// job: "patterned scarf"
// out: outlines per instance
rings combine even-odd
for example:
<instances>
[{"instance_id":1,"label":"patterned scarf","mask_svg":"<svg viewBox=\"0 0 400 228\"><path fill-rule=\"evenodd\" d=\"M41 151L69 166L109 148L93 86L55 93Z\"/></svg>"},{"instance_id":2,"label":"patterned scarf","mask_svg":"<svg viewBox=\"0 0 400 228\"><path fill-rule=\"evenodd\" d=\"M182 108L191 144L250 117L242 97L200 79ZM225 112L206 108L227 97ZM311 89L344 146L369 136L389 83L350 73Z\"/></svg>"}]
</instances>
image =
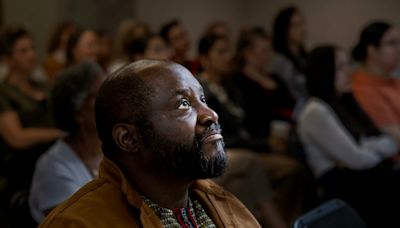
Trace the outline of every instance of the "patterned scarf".
<instances>
[{"instance_id":1,"label":"patterned scarf","mask_svg":"<svg viewBox=\"0 0 400 228\"><path fill-rule=\"evenodd\" d=\"M149 199L143 196L142 197L144 201L155 213L160 219L165 228L217 228L213 222L206 213L202 206L196 199L192 201L189 197L189 203L188 207L184 208L176 208L170 209L161 207L157 204L153 202Z\"/></svg>"}]
</instances>

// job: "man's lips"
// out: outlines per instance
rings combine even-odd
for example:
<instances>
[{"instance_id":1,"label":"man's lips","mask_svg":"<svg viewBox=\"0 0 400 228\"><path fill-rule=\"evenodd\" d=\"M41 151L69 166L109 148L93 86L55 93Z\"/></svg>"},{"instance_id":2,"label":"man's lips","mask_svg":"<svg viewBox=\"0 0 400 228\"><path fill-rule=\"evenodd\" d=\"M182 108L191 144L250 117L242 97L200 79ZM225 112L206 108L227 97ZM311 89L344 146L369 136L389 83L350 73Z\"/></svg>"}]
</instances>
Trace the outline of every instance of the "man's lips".
<instances>
[{"instance_id":1,"label":"man's lips","mask_svg":"<svg viewBox=\"0 0 400 228\"><path fill-rule=\"evenodd\" d=\"M209 133L204 136L202 142L205 143L210 143L215 141L218 140L222 139L223 137L220 133L220 131L213 131Z\"/></svg>"}]
</instances>

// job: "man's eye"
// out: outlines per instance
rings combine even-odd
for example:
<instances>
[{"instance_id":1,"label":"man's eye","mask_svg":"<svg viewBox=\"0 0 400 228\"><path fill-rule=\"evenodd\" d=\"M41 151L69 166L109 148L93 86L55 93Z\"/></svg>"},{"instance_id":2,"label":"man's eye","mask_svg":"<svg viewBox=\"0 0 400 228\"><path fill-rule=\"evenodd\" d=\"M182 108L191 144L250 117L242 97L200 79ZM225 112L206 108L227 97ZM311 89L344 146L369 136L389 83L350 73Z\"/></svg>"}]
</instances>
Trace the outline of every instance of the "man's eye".
<instances>
[{"instance_id":1,"label":"man's eye","mask_svg":"<svg viewBox=\"0 0 400 228\"><path fill-rule=\"evenodd\" d=\"M190 108L191 105L190 104L188 100L187 99L183 99L179 102L178 109L186 109Z\"/></svg>"}]
</instances>

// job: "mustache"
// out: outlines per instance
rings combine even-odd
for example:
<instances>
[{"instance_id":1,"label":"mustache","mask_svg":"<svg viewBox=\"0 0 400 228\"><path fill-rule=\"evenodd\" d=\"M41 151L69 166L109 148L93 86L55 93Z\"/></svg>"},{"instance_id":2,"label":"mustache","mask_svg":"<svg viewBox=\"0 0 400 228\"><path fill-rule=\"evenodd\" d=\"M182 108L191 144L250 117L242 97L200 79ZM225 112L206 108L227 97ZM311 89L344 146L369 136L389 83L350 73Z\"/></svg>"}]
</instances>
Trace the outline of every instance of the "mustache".
<instances>
[{"instance_id":1,"label":"mustache","mask_svg":"<svg viewBox=\"0 0 400 228\"><path fill-rule=\"evenodd\" d=\"M199 138L200 138L200 141L202 141L207 137L214 134L221 134L222 131L221 126L221 125L217 123L212 123L214 124L211 124Z\"/></svg>"}]
</instances>

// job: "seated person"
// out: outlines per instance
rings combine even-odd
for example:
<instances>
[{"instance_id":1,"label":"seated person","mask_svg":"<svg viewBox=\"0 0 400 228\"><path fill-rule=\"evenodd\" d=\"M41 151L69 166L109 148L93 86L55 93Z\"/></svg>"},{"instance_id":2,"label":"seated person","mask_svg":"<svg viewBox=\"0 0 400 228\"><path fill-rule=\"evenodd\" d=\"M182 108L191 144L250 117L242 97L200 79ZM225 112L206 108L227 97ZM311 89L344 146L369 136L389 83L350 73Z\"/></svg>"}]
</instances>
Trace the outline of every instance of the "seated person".
<instances>
[{"instance_id":1,"label":"seated person","mask_svg":"<svg viewBox=\"0 0 400 228\"><path fill-rule=\"evenodd\" d=\"M66 53L66 61L65 68L82 62L83 61L94 61L98 62L99 58L99 45L98 36L95 30L90 29L86 28L79 28L71 34L67 42Z\"/></svg>"},{"instance_id":2,"label":"seated person","mask_svg":"<svg viewBox=\"0 0 400 228\"><path fill-rule=\"evenodd\" d=\"M29 200L31 213L36 222L40 223L51 210L69 197L85 184L97 176L99 164L102 157L100 149L100 141L97 135L94 117L94 103L97 92L103 80L103 75L101 67L92 62L84 62L66 69L61 73L53 89L53 108L54 118L57 126L69 134L64 138L59 140L45 153L38 159L33 177Z\"/></svg>"},{"instance_id":3,"label":"seated person","mask_svg":"<svg viewBox=\"0 0 400 228\"><path fill-rule=\"evenodd\" d=\"M99 178L86 185L65 202L52 211L40 227L205 227L260 227L256 219L238 199L211 181L205 179L220 176L224 171L227 160L217 114L208 107L200 84L187 69L175 63L156 60L142 60L124 67L107 78L100 89L96 101L95 111L98 134L102 142L104 158L100 166Z\"/></svg>"},{"instance_id":4,"label":"seated person","mask_svg":"<svg viewBox=\"0 0 400 228\"><path fill-rule=\"evenodd\" d=\"M160 34L171 48L173 49L173 53L172 60L182 65L191 71L194 75L198 73L199 69L201 68L200 64L197 60L193 60L189 58L190 47L191 45L188 33L181 21L177 20L173 20L166 23L162 26L160 30Z\"/></svg>"},{"instance_id":5,"label":"seated person","mask_svg":"<svg viewBox=\"0 0 400 228\"><path fill-rule=\"evenodd\" d=\"M33 221L30 217L27 199L28 192L31 184L32 175L37 158L49 148L55 140L63 136L63 132L55 128L51 111L49 88L47 84L33 79L32 76L37 65L36 53L32 36L26 29L18 27L5 27L0 34L0 54L3 58L8 70L4 81L0 83L0 179L5 180L7 184L0 187L0 193L1 199L5 201L0 207L7 206L6 210L11 213L7 216L12 222L14 227L30 227L29 221Z\"/></svg>"},{"instance_id":6,"label":"seated person","mask_svg":"<svg viewBox=\"0 0 400 228\"><path fill-rule=\"evenodd\" d=\"M128 19L121 22L118 28L117 32L115 36L114 51L114 58L111 63L107 70L107 72L111 73L128 64L131 62L132 55L130 46L133 41L143 39L151 34L151 30L149 25L145 21Z\"/></svg>"},{"instance_id":7,"label":"seated person","mask_svg":"<svg viewBox=\"0 0 400 228\"><path fill-rule=\"evenodd\" d=\"M272 74L267 71L267 66L271 64L272 56L272 48L271 41L267 34L260 28L245 29L241 33L237 44L236 57L236 65L239 69L233 80L243 94L244 110L246 114L243 124L253 138L261 140L270 140L270 144L276 141L274 133L271 128L272 124L275 120L287 121L289 127L292 120L292 113L295 102L286 86L276 75ZM284 139L279 143L283 146L287 143Z\"/></svg>"},{"instance_id":8,"label":"seated person","mask_svg":"<svg viewBox=\"0 0 400 228\"><path fill-rule=\"evenodd\" d=\"M48 81L53 84L61 70L65 67L66 61L66 47L70 36L74 33L77 28L77 26L74 22L70 21L63 21L58 23L54 29L51 33L48 42L47 51L47 55L43 63L43 68L46 73L48 77Z\"/></svg>"},{"instance_id":9,"label":"seated person","mask_svg":"<svg viewBox=\"0 0 400 228\"><path fill-rule=\"evenodd\" d=\"M299 135L304 145L307 161L309 165L322 187L325 199L340 197L354 207L371 227L380 227L383 220L389 223L393 222L397 217L393 214L391 204L395 207L400 203L400 198L397 194L400 190L400 172L395 169L395 164L389 159L398 152L398 146L393 138L380 132L357 104L350 92L351 86L350 71L347 55L340 49L330 46L316 48L310 53L308 65L306 72L308 89L311 96L308 100L299 118L298 127Z\"/></svg>"},{"instance_id":10,"label":"seated person","mask_svg":"<svg viewBox=\"0 0 400 228\"><path fill-rule=\"evenodd\" d=\"M226 187L231 191L251 209L253 213L258 215L258 219L267 223L272 227L280 227L272 223L276 220L283 224L284 219L289 223L293 218L301 213L298 206L304 197L298 190L302 188L300 181L302 174L296 161L283 154L277 153L268 153L267 139L263 140L254 139L243 125L244 120L246 116L240 94L240 89L233 83L231 67L232 53L230 43L227 37L213 34L205 35L200 41L199 46L199 58L203 66L203 71L198 77L203 86L206 97L208 101L208 105L219 113L221 126L224 130L223 133L231 165L227 170L227 174L218 179L218 183ZM250 170L246 175L236 176L237 180L228 176L241 171L247 163L253 163L252 169L265 170L263 174L250 175L257 173ZM236 188L229 188L230 184L229 181L237 182L243 180L243 186L247 186L248 190L254 193L248 197L242 189ZM273 198L268 194L272 190L266 191L264 189L269 187L268 179L269 177L276 191ZM283 209L278 213L279 210L274 210L275 204L272 199L276 200ZM250 182L257 178L258 186L246 182ZM254 206L248 199L254 197L253 201L258 203ZM238 154L237 151L247 151L246 156L243 152ZM275 219L269 220L273 217L269 213L275 214ZM250 157L254 157L257 162L251 161ZM255 150L262 152L254 155ZM265 205L269 205L269 209L265 210ZM295 189L291 184L297 183ZM259 163L261 163L262 168L258 169ZM285 217L279 215L281 212ZM239 160L237 163L235 159Z\"/></svg>"},{"instance_id":11,"label":"seated person","mask_svg":"<svg viewBox=\"0 0 400 228\"><path fill-rule=\"evenodd\" d=\"M394 26L384 22L375 22L366 27L362 32L359 43L353 50L353 58L361 63L361 67L353 73L353 88L354 94L358 102L368 115L380 129L382 131L391 135L400 143L400 103L398 102L400 98L400 80L393 77L393 72L399 64L400 60L400 53L399 49L400 39L400 30Z\"/></svg>"},{"instance_id":12,"label":"seated person","mask_svg":"<svg viewBox=\"0 0 400 228\"><path fill-rule=\"evenodd\" d=\"M166 60L170 59L172 56L172 51L166 43L164 39L160 36L156 34L148 34L146 36L134 39L127 45L127 51L129 54L129 58L130 62L132 62L143 59Z\"/></svg>"},{"instance_id":13,"label":"seated person","mask_svg":"<svg viewBox=\"0 0 400 228\"><path fill-rule=\"evenodd\" d=\"M275 18L273 24L273 33L272 42L275 53L273 61L270 65L271 70L284 81L292 96L296 99L298 108L301 108L303 100L307 97L306 84L304 73L306 62L307 51L305 47L306 29L305 19L304 15L298 7L293 5L281 9Z\"/></svg>"}]
</instances>

